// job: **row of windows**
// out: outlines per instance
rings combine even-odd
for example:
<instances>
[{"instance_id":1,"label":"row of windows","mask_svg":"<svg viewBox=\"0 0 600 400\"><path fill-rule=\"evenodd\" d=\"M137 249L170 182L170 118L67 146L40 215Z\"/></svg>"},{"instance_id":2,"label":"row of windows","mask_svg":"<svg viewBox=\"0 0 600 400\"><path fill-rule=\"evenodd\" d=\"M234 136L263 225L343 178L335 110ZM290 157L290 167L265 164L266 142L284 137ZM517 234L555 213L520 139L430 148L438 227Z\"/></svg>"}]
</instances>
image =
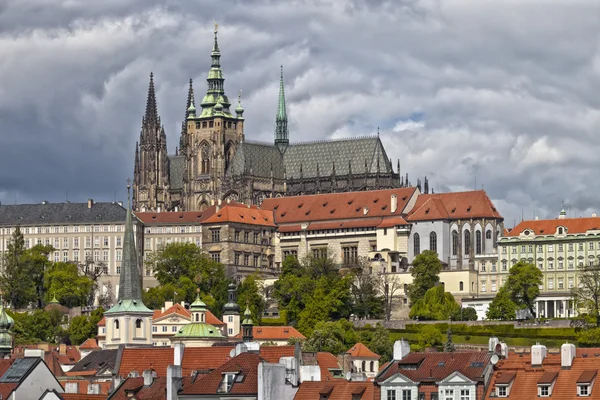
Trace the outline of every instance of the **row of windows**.
<instances>
[{"instance_id":1,"label":"row of windows","mask_svg":"<svg viewBox=\"0 0 600 400\"><path fill-rule=\"evenodd\" d=\"M124 231L124 225L93 225L95 226L87 225L76 225L72 226L61 226L29 227L20 227L22 234L67 233L92 232L120 232ZM0 228L0 234L12 234L16 228Z\"/></svg>"},{"instance_id":2,"label":"row of windows","mask_svg":"<svg viewBox=\"0 0 600 400\"><path fill-rule=\"evenodd\" d=\"M546 290L558 290L573 289L575 282L575 278L571 277L566 278L560 277L555 279L550 277L546 279ZM487 292L488 286L487 280L480 280L480 292ZM490 292L496 292L498 288L496 279L492 279L490 282ZM506 284L506 278L502 278L502 285ZM539 290L544 290L544 286L543 284L539 286ZM460 291L462 291L462 282L460 282ZM556 287L554 286L556 281Z\"/></svg>"},{"instance_id":3,"label":"row of windows","mask_svg":"<svg viewBox=\"0 0 600 400\"><path fill-rule=\"evenodd\" d=\"M310 231L309 234L313 235L332 234L337 233L360 232L369 232L375 230L375 227L359 227L355 228L347 228L319 230ZM281 236L299 236L301 232L283 232ZM387 229L388 228L384 229L384 234L387 235Z\"/></svg>"},{"instance_id":4,"label":"row of windows","mask_svg":"<svg viewBox=\"0 0 600 400\"><path fill-rule=\"evenodd\" d=\"M43 239L39 238L35 239L31 238L25 238L24 241L25 247L28 248L38 245L52 246L56 249L66 249L70 248L71 240L65 236L62 240L59 238L53 238L55 239L47 238ZM94 237L94 247L110 247L110 238L105 236L106 237ZM81 243L79 237L74 237L72 240L72 248L79 248ZM84 242L86 248L92 248L92 237L85 237ZM115 247L121 247L123 240L121 236L115 237ZM8 246L8 244L11 239L5 239L5 245Z\"/></svg>"},{"instance_id":5,"label":"row of windows","mask_svg":"<svg viewBox=\"0 0 600 400\"><path fill-rule=\"evenodd\" d=\"M166 245L172 243L195 243L199 248L201 245L201 237L198 237L193 238L189 237L185 238L184 237L166 238L165 239L161 238L156 238L155 241L157 248L164 244ZM145 238L145 249L152 249L152 238Z\"/></svg>"},{"instance_id":6,"label":"row of windows","mask_svg":"<svg viewBox=\"0 0 600 400\"><path fill-rule=\"evenodd\" d=\"M162 234L164 233L169 234L174 233L172 234L179 233L191 233L195 232L197 233L201 232L201 228L200 224L195 226L184 226L150 227L145 227L145 233L150 234Z\"/></svg>"},{"instance_id":7,"label":"row of windows","mask_svg":"<svg viewBox=\"0 0 600 400\"><path fill-rule=\"evenodd\" d=\"M243 261L243 265L246 266L250 266L250 261L252 256L252 266L257 267L259 267L261 263L261 255L255 254L253 254L255 255L238 253L236 252L234 255L234 264L237 265L241 265L242 259Z\"/></svg>"},{"instance_id":8,"label":"row of windows","mask_svg":"<svg viewBox=\"0 0 600 400\"><path fill-rule=\"evenodd\" d=\"M430 393L430 400L471 400L471 389L443 389L436 393L434 392ZM387 400L412 400L412 389L387 389ZM426 393L422 392L418 392L418 400L426 400ZM455 397L456 394L459 397Z\"/></svg>"},{"instance_id":9,"label":"row of windows","mask_svg":"<svg viewBox=\"0 0 600 400\"><path fill-rule=\"evenodd\" d=\"M214 121L197 121L196 124L196 129L205 128L213 128L214 126ZM228 121L227 122L227 123L224 122L224 126L230 129L236 129L236 122ZM217 126L220 126L220 123L218 121Z\"/></svg>"},{"instance_id":10,"label":"row of windows","mask_svg":"<svg viewBox=\"0 0 600 400\"><path fill-rule=\"evenodd\" d=\"M576 243L577 247L574 243L569 243L565 246L562 242L555 245L551 244L546 245L547 252L552 252L556 251L560 252L564 252L566 246L567 252L573 252L576 247L578 251L583 251L587 247L588 250L593 250L597 249L600 250L600 242L588 242L586 247L584 242ZM540 244L537 245L530 244L526 245L521 245L520 247L521 253L534 253L534 246L536 247L536 251L542 253L544 250L544 245ZM517 254L518 246L514 244L511 248L511 254ZM508 250L508 246L502 246L502 254L507 254Z\"/></svg>"},{"instance_id":11,"label":"row of windows","mask_svg":"<svg viewBox=\"0 0 600 400\"><path fill-rule=\"evenodd\" d=\"M179 328L179 326L173 325L174 326L170 326L171 329L170 330L173 334L174 333L178 332ZM169 326L161 326L161 332L166 333L168 333L169 332ZM152 331L153 333L157 333L158 331L158 326L152 326Z\"/></svg>"}]
</instances>

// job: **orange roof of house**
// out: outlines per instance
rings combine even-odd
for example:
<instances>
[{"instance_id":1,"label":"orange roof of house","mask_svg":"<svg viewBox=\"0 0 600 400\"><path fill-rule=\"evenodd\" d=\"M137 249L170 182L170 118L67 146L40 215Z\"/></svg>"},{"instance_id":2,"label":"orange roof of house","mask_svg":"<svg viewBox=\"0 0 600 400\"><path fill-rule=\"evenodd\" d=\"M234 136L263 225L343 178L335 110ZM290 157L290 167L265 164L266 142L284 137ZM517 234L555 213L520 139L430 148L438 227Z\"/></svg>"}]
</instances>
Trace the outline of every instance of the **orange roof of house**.
<instances>
[{"instance_id":1,"label":"orange roof of house","mask_svg":"<svg viewBox=\"0 0 600 400\"><path fill-rule=\"evenodd\" d=\"M292 338L296 338L305 339L306 337L302 334L295 328L291 326L253 326L253 336L254 340L269 341L269 340L278 341L287 340ZM243 337L241 332L234 338L239 338Z\"/></svg>"},{"instance_id":2,"label":"orange roof of house","mask_svg":"<svg viewBox=\"0 0 600 400\"><path fill-rule=\"evenodd\" d=\"M549 353L544 360L541 367L531 368L531 354L517 354L510 352L507 358L498 362L488 387L485 399L498 398L490 394L495 392L496 384L506 384L512 380L512 385L508 399L534 399L538 397L538 384L554 381L554 387L551 394L548 398L555 400L568 400L577 398L577 383L580 378L589 380L596 373L600 365L600 348L578 348L570 369L561 369L561 354ZM588 399L600 399L600 382L595 381Z\"/></svg>"},{"instance_id":3,"label":"orange roof of house","mask_svg":"<svg viewBox=\"0 0 600 400\"><path fill-rule=\"evenodd\" d=\"M392 189L357 192L350 192L271 198L265 199L261 205L261 208L274 211L275 222L279 225L291 223L318 221L329 221L392 216L401 216L410 200L416 192L416 188L398 188ZM397 195L397 209L392 213L391 206L391 195Z\"/></svg>"},{"instance_id":4,"label":"orange roof of house","mask_svg":"<svg viewBox=\"0 0 600 400\"><path fill-rule=\"evenodd\" d=\"M321 371L321 380L326 381L335 380L329 369L340 369L340 366L337 357L332 354L328 352L318 352L316 355L317 363Z\"/></svg>"},{"instance_id":5,"label":"orange roof of house","mask_svg":"<svg viewBox=\"0 0 600 400\"><path fill-rule=\"evenodd\" d=\"M226 204L220 210L215 212L214 214L202 222L205 224L215 224L228 222L253 225L268 226L275 226L273 219L273 213L269 210L265 210L254 207L243 207Z\"/></svg>"},{"instance_id":6,"label":"orange roof of house","mask_svg":"<svg viewBox=\"0 0 600 400\"><path fill-rule=\"evenodd\" d=\"M351 382L343 380L337 380L333 381L306 381L302 383L294 398L298 400L320 400L325 394L328 400L371 400L375 398L375 385L371 382Z\"/></svg>"},{"instance_id":7,"label":"orange roof of house","mask_svg":"<svg viewBox=\"0 0 600 400\"><path fill-rule=\"evenodd\" d=\"M133 398L140 400L164 400L166 397L167 385L167 381L165 377L156 377L149 386L144 386L144 377L138 377L134 378L128 378L118 386L114 393L110 396L111 400L127 400Z\"/></svg>"},{"instance_id":8,"label":"orange roof of house","mask_svg":"<svg viewBox=\"0 0 600 400\"><path fill-rule=\"evenodd\" d=\"M561 226L567 228L567 234L583 234L591 230L600 230L600 217L588 217L584 218L572 218L545 220L530 220L522 221L509 232L504 233L506 237L517 237L526 230L533 231L535 235L553 235L557 232L557 228Z\"/></svg>"},{"instance_id":9,"label":"orange roof of house","mask_svg":"<svg viewBox=\"0 0 600 400\"><path fill-rule=\"evenodd\" d=\"M175 314L187 318L191 318L191 313L186 309L178 303L177 303L167 309L163 312L160 310L154 310L153 315L153 320L159 320L166 317ZM211 311L207 310L206 315L206 322L212 325L217 326L222 326L226 324L217 318ZM105 326L106 322L104 317L98 322L98 326Z\"/></svg>"},{"instance_id":10,"label":"orange roof of house","mask_svg":"<svg viewBox=\"0 0 600 400\"><path fill-rule=\"evenodd\" d=\"M295 346L291 345L287 345L283 346L261 346L260 351L260 357L266 361L270 363L278 363L282 357L290 357L294 356Z\"/></svg>"},{"instance_id":11,"label":"orange roof of house","mask_svg":"<svg viewBox=\"0 0 600 400\"><path fill-rule=\"evenodd\" d=\"M63 393L59 395L65 400L93 400L95 399L102 400L106 399L106 394L108 393L95 395L85 394Z\"/></svg>"},{"instance_id":12,"label":"orange roof of house","mask_svg":"<svg viewBox=\"0 0 600 400\"><path fill-rule=\"evenodd\" d=\"M88 350L100 349L95 338L89 338L79 346L79 349Z\"/></svg>"},{"instance_id":13,"label":"orange roof of house","mask_svg":"<svg viewBox=\"0 0 600 400\"><path fill-rule=\"evenodd\" d=\"M379 360L380 356L373 352L369 349L363 344L359 342L355 344L352 348L347 351L346 353L353 357L375 358Z\"/></svg>"},{"instance_id":14,"label":"orange roof of house","mask_svg":"<svg viewBox=\"0 0 600 400\"><path fill-rule=\"evenodd\" d=\"M408 213L407 221L417 221L447 219L482 218L492 218L503 219L484 190L477 190L476 191L456 192L433 194L422 194L418 196L415 207Z\"/></svg>"},{"instance_id":15,"label":"orange roof of house","mask_svg":"<svg viewBox=\"0 0 600 400\"><path fill-rule=\"evenodd\" d=\"M215 213L217 209L226 206L247 208L247 205L239 202L232 201L218 205L212 205L203 211L175 212L138 212L134 214L146 225L155 224L175 224L180 223L184 224L197 223L201 223ZM256 208L256 206L252 206L251 207Z\"/></svg>"}]
</instances>

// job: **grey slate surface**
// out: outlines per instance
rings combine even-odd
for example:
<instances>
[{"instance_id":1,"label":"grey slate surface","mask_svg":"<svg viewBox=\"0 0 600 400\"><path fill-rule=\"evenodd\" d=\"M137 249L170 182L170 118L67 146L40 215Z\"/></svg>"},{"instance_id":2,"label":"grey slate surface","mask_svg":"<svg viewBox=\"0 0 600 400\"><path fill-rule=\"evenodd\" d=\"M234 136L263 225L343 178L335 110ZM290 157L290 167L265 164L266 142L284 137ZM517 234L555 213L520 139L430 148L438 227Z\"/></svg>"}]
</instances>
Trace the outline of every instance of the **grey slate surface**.
<instances>
[{"instance_id":1,"label":"grey slate surface","mask_svg":"<svg viewBox=\"0 0 600 400\"><path fill-rule=\"evenodd\" d=\"M284 166L288 179L295 178L300 178L300 166L302 165L302 178L330 177L335 163L336 175L340 176L347 175L351 164L352 174L364 174L366 161L368 173L377 173L377 160L379 160L381 173L392 173L392 167L379 137L373 137L366 137L292 144L288 146L283 156L273 144L247 142L240 144L228 171L228 175L239 176L252 169L252 175L262 177L270 177L271 165L273 165L274 179L284 179ZM317 175L317 164L319 171Z\"/></svg>"},{"instance_id":2,"label":"grey slate surface","mask_svg":"<svg viewBox=\"0 0 600 400\"><path fill-rule=\"evenodd\" d=\"M74 366L70 371L76 372L95 371L107 365L114 369L117 359L117 355L118 349L112 349L108 350L99 350L93 351L84 358L74 365Z\"/></svg>"},{"instance_id":3,"label":"grey slate surface","mask_svg":"<svg viewBox=\"0 0 600 400\"><path fill-rule=\"evenodd\" d=\"M25 358L16 359L15 361L4 374L0 378L0 383L17 383L27 376L32 369L42 360L36 357L27 357Z\"/></svg>"},{"instance_id":4,"label":"grey slate surface","mask_svg":"<svg viewBox=\"0 0 600 400\"><path fill-rule=\"evenodd\" d=\"M169 156L169 175L170 185L171 189L177 189L175 190L183 189L183 180L185 165L185 156L180 155L178 156Z\"/></svg>"},{"instance_id":5,"label":"grey slate surface","mask_svg":"<svg viewBox=\"0 0 600 400\"><path fill-rule=\"evenodd\" d=\"M107 202L94 203L90 209L87 203L59 203L37 204L5 205L0 205L0 226L12 226L19 225L23 226L57 224L90 223L109 223L118 222L122 223L126 217L126 210L117 203Z\"/></svg>"}]
</instances>

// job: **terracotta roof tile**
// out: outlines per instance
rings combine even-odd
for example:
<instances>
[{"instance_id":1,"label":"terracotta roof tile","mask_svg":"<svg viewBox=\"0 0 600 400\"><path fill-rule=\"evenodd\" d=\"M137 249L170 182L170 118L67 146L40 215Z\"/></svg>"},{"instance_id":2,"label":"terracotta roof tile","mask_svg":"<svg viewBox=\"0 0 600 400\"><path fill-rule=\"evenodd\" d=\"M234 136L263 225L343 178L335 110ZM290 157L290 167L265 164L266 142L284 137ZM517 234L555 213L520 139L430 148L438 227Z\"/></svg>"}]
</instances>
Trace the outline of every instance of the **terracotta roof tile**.
<instances>
[{"instance_id":1,"label":"terracotta roof tile","mask_svg":"<svg viewBox=\"0 0 600 400\"><path fill-rule=\"evenodd\" d=\"M397 373L401 374L414 381L440 381L456 371L473 380L480 381L484 371L490 360L491 355L486 352L457 352L453 353L411 353L402 360L390 363L388 367L381 370L375 380L378 382L384 381Z\"/></svg>"},{"instance_id":2,"label":"terracotta roof tile","mask_svg":"<svg viewBox=\"0 0 600 400\"><path fill-rule=\"evenodd\" d=\"M0 383L0 398L5 399L7 399L10 394L18 385L18 383Z\"/></svg>"},{"instance_id":3,"label":"terracotta roof tile","mask_svg":"<svg viewBox=\"0 0 600 400\"><path fill-rule=\"evenodd\" d=\"M377 190L372 191L336 193L273 198L265 199L261 205L262 209L274 211L275 222L279 225L303 222L346 220L350 219L395 216L402 216L405 209L411 198L416 192L416 188L399 188L395 189ZM391 206L392 194L397 196L397 209L392 213Z\"/></svg>"},{"instance_id":4,"label":"terracotta roof tile","mask_svg":"<svg viewBox=\"0 0 600 400\"><path fill-rule=\"evenodd\" d=\"M567 231L567 234L582 234L592 230L600 230L600 217L588 217L586 218L573 218L544 220L530 220L522 221L509 232L504 235L510 237L518 237L523 232L527 230L533 231L535 235L553 235L556 233L559 226L566 227Z\"/></svg>"},{"instance_id":5,"label":"terracotta roof tile","mask_svg":"<svg viewBox=\"0 0 600 400\"><path fill-rule=\"evenodd\" d=\"M514 372L507 372L499 374L496 380L496 383L501 384L508 384L513 380L516 375L516 372L512 371Z\"/></svg>"},{"instance_id":6,"label":"terracotta roof tile","mask_svg":"<svg viewBox=\"0 0 600 400\"><path fill-rule=\"evenodd\" d=\"M321 381L328 381L335 380L329 369L341 369L337 358L332 354L328 352L318 352L316 355L317 363L321 371Z\"/></svg>"},{"instance_id":7,"label":"terracotta roof tile","mask_svg":"<svg viewBox=\"0 0 600 400\"><path fill-rule=\"evenodd\" d=\"M375 397L375 385L371 382L351 382L343 380L314 382L308 381L302 383L294 398L298 400L320 400L321 396L324 391L328 392L327 400L373 400Z\"/></svg>"},{"instance_id":8,"label":"terracotta roof tile","mask_svg":"<svg viewBox=\"0 0 600 400\"><path fill-rule=\"evenodd\" d=\"M202 222L205 224L217 224L230 222L244 224L266 226L275 226L273 219L273 213L269 210L264 210L253 207L244 207L225 205L218 211L204 221Z\"/></svg>"},{"instance_id":9,"label":"terracotta roof tile","mask_svg":"<svg viewBox=\"0 0 600 400\"><path fill-rule=\"evenodd\" d=\"M134 397L138 400L164 400L166 397L166 377L155 377L152 384L148 386L144 386L144 377L137 377L135 378L128 378L123 382L121 384L110 398L112 400L128 400Z\"/></svg>"},{"instance_id":10,"label":"terracotta roof tile","mask_svg":"<svg viewBox=\"0 0 600 400\"><path fill-rule=\"evenodd\" d=\"M587 371L583 371L579 378L577 379L577 383L590 383L593 381L597 374L597 370L585 370Z\"/></svg>"},{"instance_id":11,"label":"terracotta roof tile","mask_svg":"<svg viewBox=\"0 0 600 400\"><path fill-rule=\"evenodd\" d=\"M375 358L379 360L380 356L373 352L364 345L365 344L360 343L356 343L353 347L346 352L348 354L353 357Z\"/></svg>"},{"instance_id":12,"label":"terracotta roof tile","mask_svg":"<svg viewBox=\"0 0 600 400\"><path fill-rule=\"evenodd\" d=\"M253 336L255 340L268 341L280 341L287 340L292 338L296 338L305 339L305 336L303 335L292 326L253 326ZM241 332L233 338L242 339L242 332Z\"/></svg>"},{"instance_id":13,"label":"terracotta roof tile","mask_svg":"<svg viewBox=\"0 0 600 400\"><path fill-rule=\"evenodd\" d=\"M16 360L12 359L0 359L0 377L7 371L14 362Z\"/></svg>"},{"instance_id":14,"label":"terracotta roof tile","mask_svg":"<svg viewBox=\"0 0 600 400\"><path fill-rule=\"evenodd\" d=\"M184 388L181 394L186 395L207 395L216 394L222 381L224 372L237 372L243 375L243 381L234 383L228 393L231 395L253 394L257 394L258 390L258 364L263 361L258 354L252 353L242 353L208 374L200 380L190 384Z\"/></svg>"},{"instance_id":15,"label":"terracotta roof tile","mask_svg":"<svg viewBox=\"0 0 600 400\"><path fill-rule=\"evenodd\" d=\"M458 192L431 194L422 194L418 197L415 205L412 210L408 213L407 221L416 221L446 219L481 218L494 218L503 219L492 202L483 190L476 191Z\"/></svg>"},{"instance_id":16,"label":"terracotta roof tile","mask_svg":"<svg viewBox=\"0 0 600 400\"><path fill-rule=\"evenodd\" d=\"M79 349L82 350L89 350L100 349L95 338L89 338L79 346Z\"/></svg>"},{"instance_id":17,"label":"terracotta roof tile","mask_svg":"<svg viewBox=\"0 0 600 400\"><path fill-rule=\"evenodd\" d=\"M105 400L106 398L106 394L93 395L87 394L80 394L64 393L59 395L64 399L62 400Z\"/></svg>"},{"instance_id":18,"label":"terracotta roof tile","mask_svg":"<svg viewBox=\"0 0 600 400\"><path fill-rule=\"evenodd\" d=\"M279 363L279 360L283 357L290 357L294 356L294 352L295 346L261 346L259 354L261 358L270 363Z\"/></svg>"}]
</instances>

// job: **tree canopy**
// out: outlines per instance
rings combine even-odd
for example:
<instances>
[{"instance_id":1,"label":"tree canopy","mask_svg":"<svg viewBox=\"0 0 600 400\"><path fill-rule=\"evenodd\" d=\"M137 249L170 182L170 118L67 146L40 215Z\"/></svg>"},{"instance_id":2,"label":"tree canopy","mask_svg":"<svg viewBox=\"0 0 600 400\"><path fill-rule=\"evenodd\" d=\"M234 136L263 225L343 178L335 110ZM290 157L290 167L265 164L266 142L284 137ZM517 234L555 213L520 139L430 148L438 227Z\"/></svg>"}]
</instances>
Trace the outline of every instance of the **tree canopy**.
<instances>
[{"instance_id":1,"label":"tree canopy","mask_svg":"<svg viewBox=\"0 0 600 400\"><path fill-rule=\"evenodd\" d=\"M79 270L77 265L70 263L56 262L49 265L46 270L44 276L45 300L46 304L55 296L58 301L63 305L70 308L78 306L87 306L88 300L93 284L92 280L86 276L80 275Z\"/></svg>"},{"instance_id":2,"label":"tree canopy","mask_svg":"<svg viewBox=\"0 0 600 400\"><path fill-rule=\"evenodd\" d=\"M384 284L381 279L379 274L372 273L367 259L361 257L357 267L354 271L354 278L351 283L352 305L354 315L359 318L379 319L384 316L384 299L382 295L383 290L382 285Z\"/></svg>"},{"instance_id":3,"label":"tree canopy","mask_svg":"<svg viewBox=\"0 0 600 400\"><path fill-rule=\"evenodd\" d=\"M444 291L444 288L441 284L428 290L423 297L416 301L411 308L409 315L410 319L429 320L446 320L460 311L460 307L451 293Z\"/></svg>"},{"instance_id":4,"label":"tree canopy","mask_svg":"<svg viewBox=\"0 0 600 400\"><path fill-rule=\"evenodd\" d=\"M516 318L516 313L517 307L511 298L510 294L506 288L507 287L502 287L497 294L489 306L486 314L486 318L490 320L511 320Z\"/></svg>"},{"instance_id":5,"label":"tree canopy","mask_svg":"<svg viewBox=\"0 0 600 400\"><path fill-rule=\"evenodd\" d=\"M412 264L413 266L411 272L413 279L413 283L408 286L408 295L411 304L413 304L423 297L427 291L435 286L439 281L439 277L442 267L441 261L440 261L436 252L430 250L426 250L416 256Z\"/></svg>"},{"instance_id":6,"label":"tree canopy","mask_svg":"<svg viewBox=\"0 0 600 400\"><path fill-rule=\"evenodd\" d=\"M266 303L264 298L261 294L262 288L262 283L258 274L253 274L246 277L237 288L237 301L242 311L248 306L252 314L252 319L256 325L260 325L265 307Z\"/></svg>"},{"instance_id":7,"label":"tree canopy","mask_svg":"<svg viewBox=\"0 0 600 400\"><path fill-rule=\"evenodd\" d=\"M511 299L519 308L528 309L533 316L535 316L534 303L535 298L539 295L539 287L542 283L542 273L535 265L519 261L510 269L507 281L504 286L509 294Z\"/></svg>"},{"instance_id":8,"label":"tree canopy","mask_svg":"<svg viewBox=\"0 0 600 400\"><path fill-rule=\"evenodd\" d=\"M572 294L575 301L578 306L586 309L588 314L594 317L596 326L600 326L600 264L593 264L591 265L584 265L579 267L578 277L579 285L574 287L572 290Z\"/></svg>"}]
</instances>

